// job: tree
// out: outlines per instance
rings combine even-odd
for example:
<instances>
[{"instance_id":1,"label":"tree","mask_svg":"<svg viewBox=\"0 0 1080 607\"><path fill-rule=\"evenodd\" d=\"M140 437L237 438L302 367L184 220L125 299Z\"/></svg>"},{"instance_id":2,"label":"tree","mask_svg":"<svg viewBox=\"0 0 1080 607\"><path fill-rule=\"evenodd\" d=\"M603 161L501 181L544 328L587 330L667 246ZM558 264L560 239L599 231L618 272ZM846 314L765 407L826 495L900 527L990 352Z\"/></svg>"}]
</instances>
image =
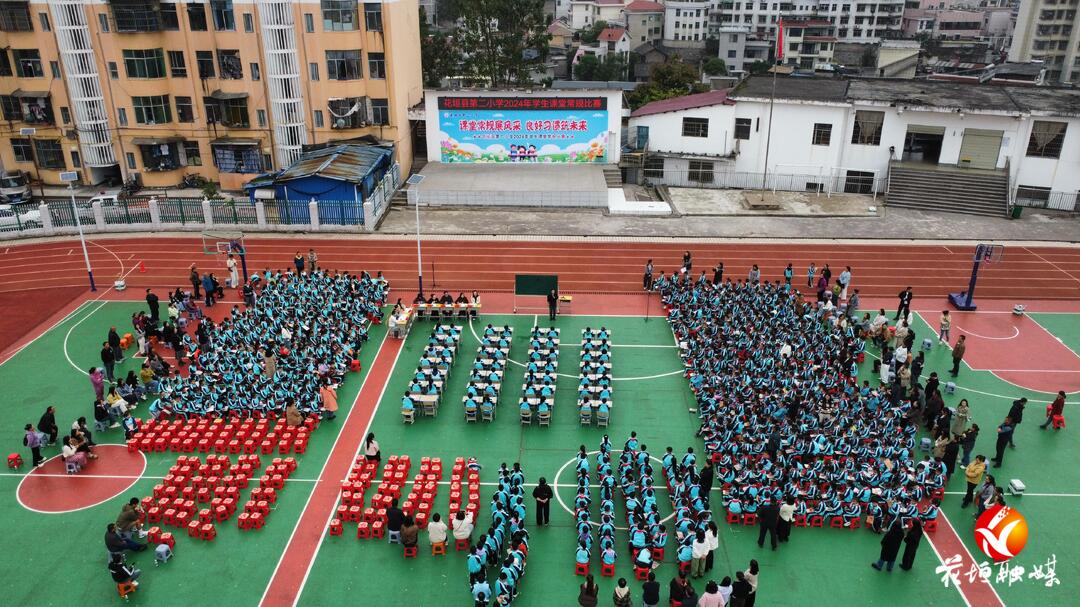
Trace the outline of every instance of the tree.
<instances>
[{"instance_id":1,"label":"tree","mask_svg":"<svg viewBox=\"0 0 1080 607\"><path fill-rule=\"evenodd\" d=\"M601 32L609 26L606 21L601 20L594 23L590 28L583 30L580 34L581 41L591 45L596 42Z\"/></svg>"},{"instance_id":2,"label":"tree","mask_svg":"<svg viewBox=\"0 0 1080 607\"><path fill-rule=\"evenodd\" d=\"M455 0L453 13L461 18L461 26L457 33L456 40L464 56L462 67L464 76L493 88L514 85L532 84L533 73L541 71L548 56L550 36L547 32L543 9L544 0Z\"/></svg>"},{"instance_id":3,"label":"tree","mask_svg":"<svg viewBox=\"0 0 1080 607\"><path fill-rule=\"evenodd\" d=\"M754 62L748 67L748 71L753 75L760 75L765 74L769 72L770 66L768 62L759 60Z\"/></svg>"},{"instance_id":4,"label":"tree","mask_svg":"<svg viewBox=\"0 0 1080 607\"><path fill-rule=\"evenodd\" d=\"M718 57L713 57L704 63L703 69L706 74L712 76L720 76L727 75L727 63Z\"/></svg>"},{"instance_id":5,"label":"tree","mask_svg":"<svg viewBox=\"0 0 1080 607\"><path fill-rule=\"evenodd\" d=\"M699 74L694 67L684 62L678 57L673 57L664 63L658 64L652 68L651 79L648 83L641 84L627 95L627 100L632 109L636 109L648 103L670 98L708 91L708 87L699 82Z\"/></svg>"},{"instance_id":6,"label":"tree","mask_svg":"<svg viewBox=\"0 0 1080 607\"><path fill-rule=\"evenodd\" d=\"M593 55L584 55L574 67L574 79L581 81L613 81L624 80L626 73L626 62L619 54L611 53L600 59Z\"/></svg>"},{"instance_id":7,"label":"tree","mask_svg":"<svg viewBox=\"0 0 1080 607\"><path fill-rule=\"evenodd\" d=\"M458 71L461 61L461 52L452 36L439 32L435 32L428 26L424 17L424 9L420 8L420 14L422 74L425 87L434 88L440 87L444 78L454 75Z\"/></svg>"}]
</instances>

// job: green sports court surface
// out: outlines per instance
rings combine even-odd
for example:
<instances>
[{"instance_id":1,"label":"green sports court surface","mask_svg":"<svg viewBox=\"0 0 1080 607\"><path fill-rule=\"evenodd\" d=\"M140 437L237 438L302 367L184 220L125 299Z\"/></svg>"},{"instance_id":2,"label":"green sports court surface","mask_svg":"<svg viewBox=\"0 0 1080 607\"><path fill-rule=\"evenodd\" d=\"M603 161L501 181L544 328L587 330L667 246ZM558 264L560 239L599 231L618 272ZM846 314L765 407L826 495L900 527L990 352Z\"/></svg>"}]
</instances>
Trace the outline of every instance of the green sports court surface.
<instances>
[{"instance_id":1,"label":"green sports court surface","mask_svg":"<svg viewBox=\"0 0 1080 607\"><path fill-rule=\"evenodd\" d=\"M700 451L694 405L670 330L664 318L564 316L554 323L562 330L561 369L551 427L520 426L516 402L524 374L520 365L509 366L495 422L466 424L460 402L478 342L466 328L438 416L402 425L399 403L425 343L430 323L417 323L397 355L388 381L365 382L386 333L377 326L361 356L364 372L351 374L341 389L338 419L321 424L262 531L239 531L234 522L220 525L214 542L198 541L180 533L174 559L157 569L146 551L128 558L144 570L142 584L131 603L259 605L317 482L337 486L341 478L319 478L329 456L352 458L334 450L341 425L365 421L347 417L360 389L382 396L369 429L377 434L384 456L442 457L446 480L455 457L476 457L483 466L482 483L494 483L499 463L521 462L528 484L543 476L555 484L564 502L571 503L575 487L569 462L580 444L594 451L606 431L617 449L633 430L657 457L670 445L678 453L691 446ZM993 455L993 432L1015 398L1026 395L1031 402L998 479L1023 478L1029 494L1009 501L1026 516L1030 530L1028 545L1012 562L1029 570L1056 555L1059 585L1049 589L1036 579L992 584L1005 605L1072 605L1080 574L1080 529L1068 522L1080 504L1080 474L1073 464L1080 454L1073 427L1059 432L1038 430L1050 394L1023 388L990 372L963 367L955 394L944 395L949 406L966 397L983 432L975 452ZM6 522L0 564L8 574L7 604L47 605L102 604L119 599L105 566L104 529L129 497L145 497L176 460L177 453L149 453L145 471L121 482L132 486L100 504L80 503L80 484L95 480L60 476L48 478L49 497L81 509L48 515L27 509L17 491L29 466L0 476L0 514ZM924 541L912 572L877 573L867 565L877 558L879 537L865 530L794 529L791 542L775 552L756 547L757 528L722 525L713 578L719 579L745 568L752 557L761 563L758 605L895 605L964 605L960 592L942 583L935 551ZM419 559L403 560L400 547L355 537L355 523L346 523L343 537L322 537L299 594L299 604L468 605L464 552L430 557L423 532ZM0 430L5 445L29 458L21 443L23 424L36 422L47 404L57 406L57 422L63 430L79 415L92 416L93 392L83 370L95 365L102 336L111 324L126 328L138 302L87 303L0 366L8 422ZM570 514L553 503L551 527L537 529L528 499L531 540L528 564L515 605L529 607L574 605L580 579L573 576L575 535ZM585 326L611 329L615 384L610 428L581 427L575 408L577 337ZM1064 352L1080 353L1080 314L1037 314L1013 338L989 334L979 347L1012 348L1038 326L1058 337ZM959 508L963 475L955 475L942 508L966 546L979 560L970 513ZM524 358L528 331L537 321L533 315L487 316L478 323L511 324L515 336L510 359ZM939 345L928 353L927 372L949 370L949 349ZM670 542L666 561L656 572L664 586L676 572ZM482 487L478 528L486 527L491 486ZM621 548L616 576L632 579L632 567ZM97 443L124 443L117 428L94 436ZM608 601L614 582L599 577L601 605ZM442 485L434 509L446 513L448 488ZM920 315L916 329L920 340L934 333ZM859 379L873 378L868 356ZM616 547L626 547L625 531L619 532ZM663 514L671 514L670 504L660 499ZM632 581L636 602L640 586ZM130 358L122 369L135 368Z\"/></svg>"}]
</instances>

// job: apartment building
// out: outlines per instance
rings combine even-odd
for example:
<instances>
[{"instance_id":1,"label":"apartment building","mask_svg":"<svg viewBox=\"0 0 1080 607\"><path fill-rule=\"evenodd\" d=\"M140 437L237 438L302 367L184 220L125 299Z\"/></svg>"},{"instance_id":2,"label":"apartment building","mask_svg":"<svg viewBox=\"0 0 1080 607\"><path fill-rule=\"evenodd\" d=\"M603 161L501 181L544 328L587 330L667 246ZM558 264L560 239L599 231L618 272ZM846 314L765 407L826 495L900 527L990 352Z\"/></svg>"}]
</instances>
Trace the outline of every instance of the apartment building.
<instances>
[{"instance_id":1,"label":"apartment building","mask_svg":"<svg viewBox=\"0 0 1080 607\"><path fill-rule=\"evenodd\" d=\"M783 20L785 49L783 59L784 63L803 69L813 69L816 65L828 64L832 62L833 53L837 38L833 33L834 29L832 21L817 18L801 19L796 18Z\"/></svg>"},{"instance_id":2,"label":"apartment building","mask_svg":"<svg viewBox=\"0 0 1080 607\"><path fill-rule=\"evenodd\" d=\"M677 41L705 41L709 36L710 12L712 8L712 0L666 0L664 3L665 9L663 33L663 40L668 42Z\"/></svg>"},{"instance_id":3,"label":"apartment building","mask_svg":"<svg viewBox=\"0 0 1080 607\"><path fill-rule=\"evenodd\" d=\"M417 0L362 2L348 0L198 0L181 3L152 0L50 0L46 2L0 1L0 28L6 41L0 55L0 103L3 107L7 144L0 144L0 165L29 171L47 183L59 183L59 171L79 171L83 184L136 176L148 187L172 187L190 172L218 182L223 190L237 190L255 175L291 164L307 146L368 136L395 145L395 157L407 175L413 153L407 110L422 99Z\"/></svg>"},{"instance_id":4,"label":"apartment building","mask_svg":"<svg viewBox=\"0 0 1080 607\"><path fill-rule=\"evenodd\" d=\"M1047 68L1048 80L1061 83L1071 83L1080 80L1080 17L1078 11L1080 0L1025 0L1020 4L1008 59L1015 62L1043 61Z\"/></svg>"},{"instance_id":5,"label":"apartment building","mask_svg":"<svg viewBox=\"0 0 1080 607\"><path fill-rule=\"evenodd\" d=\"M662 40L665 8L663 4L646 0L634 0L623 9L623 18L628 28L631 40L631 46L636 47L646 43L658 43Z\"/></svg>"},{"instance_id":6,"label":"apartment building","mask_svg":"<svg viewBox=\"0 0 1080 607\"><path fill-rule=\"evenodd\" d=\"M610 23L618 23L622 18L622 11L629 0L569 0L568 24L575 30L580 30L592 27L596 22L603 21Z\"/></svg>"},{"instance_id":7,"label":"apartment building","mask_svg":"<svg viewBox=\"0 0 1080 607\"><path fill-rule=\"evenodd\" d=\"M863 42L898 37L901 31L904 0L818 0L784 1L722 0L720 4L720 26L748 26L758 35L775 37L777 24L781 16L786 20L793 18L811 18L828 20L835 31L831 34L844 42Z\"/></svg>"}]
</instances>

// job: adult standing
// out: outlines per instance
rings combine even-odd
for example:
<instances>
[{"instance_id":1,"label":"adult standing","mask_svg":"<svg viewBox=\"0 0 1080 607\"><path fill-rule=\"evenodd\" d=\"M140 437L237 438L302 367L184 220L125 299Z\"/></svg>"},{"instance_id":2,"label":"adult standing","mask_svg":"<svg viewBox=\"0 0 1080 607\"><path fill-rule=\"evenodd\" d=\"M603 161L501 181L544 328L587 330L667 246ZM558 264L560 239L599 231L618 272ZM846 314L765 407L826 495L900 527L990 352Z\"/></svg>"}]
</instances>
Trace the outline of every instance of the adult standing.
<instances>
[{"instance_id":1,"label":"adult standing","mask_svg":"<svg viewBox=\"0 0 1080 607\"><path fill-rule=\"evenodd\" d=\"M102 348L100 352L100 360L102 361L105 371L106 378L110 381L114 381L115 355L112 349L107 342L102 342Z\"/></svg>"},{"instance_id":2,"label":"adult standing","mask_svg":"<svg viewBox=\"0 0 1080 607\"><path fill-rule=\"evenodd\" d=\"M215 301L215 288L213 279L210 273L206 273L201 278L204 294L204 304L209 307L214 305Z\"/></svg>"},{"instance_id":3,"label":"adult standing","mask_svg":"<svg viewBox=\"0 0 1080 607\"><path fill-rule=\"evenodd\" d=\"M758 517L760 531L757 542L759 547L763 547L767 535L769 536L771 547L774 552L777 548L777 530L779 518L779 508L775 501L771 500L759 508Z\"/></svg>"},{"instance_id":4,"label":"adult standing","mask_svg":"<svg viewBox=\"0 0 1080 607\"><path fill-rule=\"evenodd\" d=\"M854 289L845 309L845 314L850 318L854 318L855 314L859 308L860 300L859 293L859 289Z\"/></svg>"},{"instance_id":5,"label":"adult standing","mask_svg":"<svg viewBox=\"0 0 1080 607\"><path fill-rule=\"evenodd\" d=\"M121 347L121 339L115 326L111 326L107 336L107 342L110 348L112 348L115 362L118 363L123 362L124 358L123 350Z\"/></svg>"},{"instance_id":6,"label":"adult standing","mask_svg":"<svg viewBox=\"0 0 1080 607\"><path fill-rule=\"evenodd\" d=\"M689 276L692 268L692 258L691 254L689 250L684 252L683 261L683 272Z\"/></svg>"},{"instance_id":7,"label":"adult standing","mask_svg":"<svg viewBox=\"0 0 1080 607\"><path fill-rule=\"evenodd\" d=\"M88 376L90 380L97 399L101 401L104 397L104 382L106 378L101 369L95 367L88 370Z\"/></svg>"},{"instance_id":8,"label":"adult standing","mask_svg":"<svg viewBox=\"0 0 1080 607\"><path fill-rule=\"evenodd\" d=\"M945 445L944 449L944 453L942 457L942 463L945 468L947 477L952 477L954 473L957 459L958 459L962 437L958 435L952 435Z\"/></svg>"},{"instance_id":9,"label":"adult standing","mask_svg":"<svg viewBox=\"0 0 1080 607\"><path fill-rule=\"evenodd\" d=\"M843 300L847 299L849 285L851 281L852 275L850 266L845 266L845 270L841 272L838 280L841 286L840 298Z\"/></svg>"},{"instance_id":10,"label":"adult standing","mask_svg":"<svg viewBox=\"0 0 1080 607\"><path fill-rule=\"evenodd\" d=\"M53 406L48 406L46 410L41 417L37 425L37 429L42 433L48 437L48 446L54 445L57 440L59 430L55 418L55 410Z\"/></svg>"},{"instance_id":11,"label":"adult standing","mask_svg":"<svg viewBox=\"0 0 1080 607\"><path fill-rule=\"evenodd\" d=\"M895 320L899 320L902 316L906 317L910 312L910 306L913 296L912 287L908 286L905 290L901 291L898 295L898 301L899 299Z\"/></svg>"},{"instance_id":12,"label":"adult standing","mask_svg":"<svg viewBox=\"0 0 1080 607\"><path fill-rule=\"evenodd\" d=\"M553 288L547 296L547 300L549 311L549 320L554 321L557 315L558 297L556 292Z\"/></svg>"},{"instance_id":13,"label":"adult standing","mask_svg":"<svg viewBox=\"0 0 1080 607\"><path fill-rule=\"evenodd\" d=\"M336 390L328 377L323 383L319 390L322 403L322 407L324 412L324 419L332 420L336 418L336 413L338 409L338 403Z\"/></svg>"},{"instance_id":14,"label":"adult standing","mask_svg":"<svg viewBox=\"0 0 1080 607\"><path fill-rule=\"evenodd\" d=\"M643 278L643 288L646 292L652 290L653 280L653 264L652 259L649 259L645 266Z\"/></svg>"},{"instance_id":15,"label":"adult standing","mask_svg":"<svg viewBox=\"0 0 1080 607\"><path fill-rule=\"evenodd\" d=\"M536 516L537 526L543 526L549 523L550 505L550 501L553 496L553 491L551 486L547 484L546 478L540 477L538 486L533 489L532 495L536 502Z\"/></svg>"},{"instance_id":16,"label":"adult standing","mask_svg":"<svg viewBox=\"0 0 1080 607\"><path fill-rule=\"evenodd\" d=\"M795 500L791 495L785 497L778 510L777 536L778 542L789 542L790 533L793 523L795 508Z\"/></svg>"},{"instance_id":17,"label":"adult standing","mask_svg":"<svg viewBox=\"0 0 1080 607\"><path fill-rule=\"evenodd\" d=\"M751 591L746 600L746 607L752 607L756 604L757 592L760 583L758 579L759 573L759 565L756 559L751 559L748 568L744 573L744 577L751 587Z\"/></svg>"},{"instance_id":18,"label":"adult standing","mask_svg":"<svg viewBox=\"0 0 1080 607\"><path fill-rule=\"evenodd\" d=\"M706 499L708 499L714 480L714 473L715 473L711 459L707 459L704 464L699 474L698 484L700 488L701 495Z\"/></svg>"},{"instance_id":19,"label":"adult standing","mask_svg":"<svg viewBox=\"0 0 1080 607\"><path fill-rule=\"evenodd\" d=\"M874 569L881 571L884 566L887 571L891 572L905 536L903 528L899 521L895 520L881 541L881 548L879 556L879 560L871 564Z\"/></svg>"},{"instance_id":20,"label":"adult standing","mask_svg":"<svg viewBox=\"0 0 1080 607\"><path fill-rule=\"evenodd\" d=\"M648 579L643 583L642 590L642 595L643 607L657 607L660 602L660 585L656 580L655 574L650 571L648 575Z\"/></svg>"},{"instance_id":21,"label":"adult standing","mask_svg":"<svg viewBox=\"0 0 1080 607\"><path fill-rule=\"evenodd\" d=\"M954 414L952 415L950 431L952 435L961 435L967 430L967 424L971 417L970 406L967 399L961 399Z\"/></svg>"},{"instance_id":22,"label":"adult standing","mask_svg":"<svg viewBox=\"0 0 1080 607\"><path fill-rule=\"evenodd\" d=\"M966 351L966 335L960 335L952 351L953 366L950 373L953 377L957 377L960 365Z\"/></svg>"},{"instance_id":23,"label":"adult standing","mask_svg":"<svg viewBox=\"0 0 1080 607\"><path fill-rule=\"evenodd\" d=\"M724 264L722 261L718 261L717 265L713 268L713 282L714 286L718 286L722 283L724 271Z\"/></svg>"},{"instance_id":24,"label":"adult standing","mask_svg":"<svg viewBox=\"0 0 1080 607\"><path fill-rule=\"evenodd\" d=\"M698 607L724 607L725 603L723 596L720 594L719 587L715 581L709 581L706 586L705 590L698 603Z\"/></svg>"},{"instance_id":25,"label":"adult standing","mask_svg":"<svg viewBox=\"0 0 1080 607\"><path fill-rule=\"evenodd\" d=\"M595 584L593 576L588 574L584 583L580 585L578 600L578 604L582 607L596 607L598 603L598 586Z\"/></svg>"},{"instance_id":26,"label":"adult standing","mask_svg":"<svg viewBox=\"0 0 1080 607\"><path fill-rule=\"evenodd\" d=\"M793 277L793 268L791 263L788 263L783 273L785 285L790 285Z\"/></svg>"},{"instance_id":27,"label":"adult standing","mask_svg":"<svg viewBox=\"0 0 1080 607\"><path fill-rule=\"evenodd\" d=\"M976 456L974 461L967 465L965 469L965 477L967 485L966 492L961 507L966 508L974 499L974 493L977 486L981 483L986 470L986 457L980 454Z\"/></svg>"},{"instance_id":28,"label":"adult standing","mask_svg":"<svg viewBox=\"0 0 1080 607\"><path fill-rule=\"evenodd\" d=\"M736 574L736 579L732 585L732 590L729 605L731 607L747 607L749 598L754 589L750 583L746 578L746 573L739 570Z\"/></svg>"},{"instance_id":29,"label":"adult standing","mask_svg":"<svg viewBox=\"0 0 1080 607\"><path fill-rule=\"evenodd\" d=\"M226 266L229 273L229 286L232 288L239 288L239 273L237 267L237 263L232 253L229 253L226 261Z\"/></svg>"},{"instance_id":30,"label":"adult standing","mask_svg":"<svg viewBox=\"0 0 1080 607\"><path fill-rule=\"evenodd\" d=\"M962 450L961 465L967 467L971 461L971 457L980 429L977 424L973 424L961 437L961 446ZM1015 421L1014 426L1015 429Z\"/></svg>"},{"instance_id":31,"label":"adult standing","mask_svg":"<svg viewBox=\"0 0 1080 607\"><path fill-rule=\"evenodd\" d=\"M994 468L1001 467L1005 448L1011 440L1014 429L1011 418L1006 417L1002 424L998 425L997 433L996 450L995 457L992 459Z\"/></svg>"},{"instance_id":32,"label":"adult standing","mask_svg":"<svg viewBox=\"0 0 1080 607\"><path fill-rule=\"evenodd\" d=\"M315 272L317 268L318 256L316 252L313 248L309 248L308 259L307 257L309 271L313 273Z\"/></svg>"},{"instance_id":33,"label":"adult standing","mask_svg":"<svg viewBox=\"0 0 1080 607\"><path fill-rule=\"evenodd\" d=\"M613 592L613 603L614 607L632 607L632 599L627 580L624 578L620 578Z\"/></svg>"},{"instance_id":34,"label":"adult standing","mask_svg":"<svg viewBox=\"0 0 1080 607\"><path fill-rule=\"evenodd\" d=\"M32 466L36 468L43 464L44 460L41 454L41 448L45 443L44 435L34 429L33 424L26 424L25 427L24 445L30 449L32 457Z\"/></svg>"},{"instance_id":35,"label":"adult standing","mask_svg":"<svg viewBox=\"0 0 1080 607\"><path fill-rule=\"evenodd\" d=\"M708 542L704 531L699 529L696 533L692 546L691 577L698 578L703 577L704 573L705 562L709 553Z\"/></svg>"},{"instance_id":36,"label":"adult standing","mask_svg":"<svg viewBox=\"0 0 1080 607\"><path fill-rule=\"evenodd\" d=\"M1045 429L1052 423L1054 416L1062 416L1065 402L1066 394L1064 391L1059 391L1057 398L1050 404L1047 410L1047 417L1044 423L1040 425L1040 429ZM1060 429L1055 427L1055 431Z\"/></svg>"},{"instance_id":37,"label":"adult standing","mask_svg":"<svg viewBox=\"0 0 1080 607\"><path fill-rule=\"evenodd\" d=\"M150 321L153 326L156 326L160 319L160 308L159 299L157 295L153 293L151 289L147 288L145 292L146 292L145 300L148 306L150 314Z\"/></svg>"},{"instance_id":38,"label":"adult standing","mask_svg":"<svg viewBox=\"0 0 1080 607\"><path fill-rule=\"evenodd\" d=\"M809 288L814 285L814 278L816 275L816 266L814 262L811 262L808 267L807 272L807 287Z\"/></svg>"},{"instance_id":39,"label":"adult standing","mask_svg":"<svg viewBox=\"0 0 1080 607\"><path fill-rule=\"evenodd\" d=\"M923 536L923 527L921 521L916 517L912 522L912 526L907 533L904 539L905 548L900 566L901 569L908 571L912 568L919 545Z\"/></svg>"},{"instance_id":40,"label":"adult standing","mask_svg":"<svg viewBox=\"0 0 1080 607\"><path fill-rule=\"evenodd\" d=\"M305 263L305 259L301 252L297 250L294 257L293 262L296 269L297 274L302 274L304 271Z\"/></svg>"},{"instance_id":41,"label":"adult standing","mask_svg":"<svg viewBox=\"0 0 1080 607\"><path fill-rule=\"evenodd\" d=\"M201 279L195 263L190 265L189 281L193 289L193 297L197 298L201 297L200 289L201 285Z\"/></svg>"},{"instance_id":42,"label":"adult standing","mask_svg":"<svg viewBox=\"0 0 1080 607\"><path fill-rule=\"evenodd\" d=\"M1027 403L1027 398L1022 396L1019 400L1014 400L1007 415L1013 420L1014 432L1016 428L1022 421L1023 417L1023 413ZM1009 448L1015 448L1014 440L1010 439Z\"/></svg>"},{"instance_id":43,"label":"adult standing","mask_svg":"<svg viewBox=\"0 0 1080 607\"><path fill-rule=\"evenodd\" d=\"M719 546L718 533L718 527L715 521L709 521L707 528L705 532L709 551L706 558L705 571L708 572L713 569L714 561L714 555Z\"/></svg>"},{"instance_id":44,"label":"adult standing","mask_svg":"<svg viewBox=\"0 0 1080 607\"><path fill-rule=\"evenodd\" d=\"M757 264L753 264L752 269L748 272L748 276L747 278L748 284L757 285L760 281L761 272Z\"/></svg>"}]
</instances>

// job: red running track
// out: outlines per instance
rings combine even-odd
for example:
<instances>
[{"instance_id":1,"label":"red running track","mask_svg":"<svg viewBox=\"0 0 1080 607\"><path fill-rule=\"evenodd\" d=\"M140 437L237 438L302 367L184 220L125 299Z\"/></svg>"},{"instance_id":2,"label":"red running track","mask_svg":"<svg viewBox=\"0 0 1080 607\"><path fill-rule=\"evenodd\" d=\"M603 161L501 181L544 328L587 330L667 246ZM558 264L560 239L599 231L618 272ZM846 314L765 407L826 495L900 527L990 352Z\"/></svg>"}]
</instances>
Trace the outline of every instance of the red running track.
<instances>
[{"instance_id":1,"label":"red running track","mask_svg":"<svg viewBox=\"0 0 1080 607\"><path fill-rule=\"evenodd\" d=\"M461 240L425 240L423 244L425 282L437 289L512 292L515 274L535 273L558 274L562 292L593 293L634 292L640 290L642 269L646 259L653 259L657 272L679 268L684 249L694 254L694 273L707 270L722 259L728 277L743 278L752 264L758 264L765 279L779 279L787 262L792 262L797 285L804 284L808 262L831 265L835 279L846 264L853 266L853 283L864 297L894 297L899 290L911 284L918 299L927 296L939 297L966 287L971 269L972 246L826 243L822 244L754 243L700 244L693 242L628 242ZM287 268L296 250L317 249L321 265L330 269L381 271L399 289L411 288L416 279L416 241L379 239L350 240L276 236L247 238L249 271ZM165 284L186 285L189 265L195 263L224 275L224 258L205 255L198 237L121 238L92 240L89 253L99 282L108 284L143 261L149 272L134 271L127 278L130 289ZM1007 247L1004 262L982 269L977 294L983 298L1014 298L1020 292L1039 299L1080 299L1080 248L1048 247ZM77 240L11 245L0 256L0 292L35 290L48 287L76 287L86 285L86 275Z\"/></svg>"}]
</instances>

